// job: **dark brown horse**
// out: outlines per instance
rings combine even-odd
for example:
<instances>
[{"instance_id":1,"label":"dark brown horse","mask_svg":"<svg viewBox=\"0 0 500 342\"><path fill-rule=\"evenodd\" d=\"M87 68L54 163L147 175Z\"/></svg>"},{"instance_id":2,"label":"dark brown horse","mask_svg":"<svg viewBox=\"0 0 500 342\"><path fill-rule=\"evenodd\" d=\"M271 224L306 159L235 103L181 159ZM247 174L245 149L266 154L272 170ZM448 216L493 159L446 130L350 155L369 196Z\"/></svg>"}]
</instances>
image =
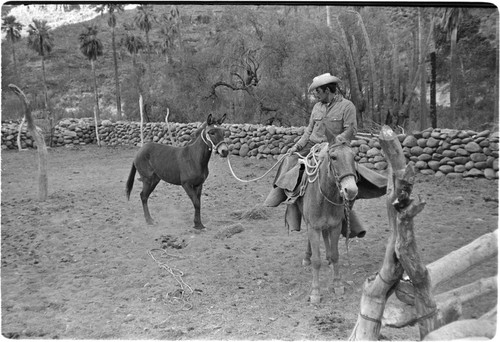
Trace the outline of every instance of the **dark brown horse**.
<instances>
[{"instance_id":1,"label":"dark brown horse","mask_svg":"<svg viewBox=\"0 0 500 342\"><path fill-rule=\"evenodd\" d=\"M311 303L320 303L320 295L319 272L321 266L320 249L321 236L323 236L326 252L326 258L333 272L333 282L335 287L340 280L338 242L341 233L342 223L346 216L346 201L354 200L358 192L356 181L357 174L355 167L354 153L347 142L336 142L323 148L319 154L318 168L313 172L309 170L309 181L305 189L303 196L298 198L296 203L307 227L308 240L306 254L302 265L312 265L313 277L310 298Z\"/></svg>"},{"instance_id":2,"label":"dark brown horse","mask_svg":"<svg viewBox=\"0 0 500 342\"><path fill-rule=\"evenodd\" d=\"M191 199L195 210L194 219L194 228L199 229L205 228L200 219L201 197L203 184L209 173L208 164L213 150L224 158L228 156L228 148L224 140L225 129L220 126L226 118L226 113L218 121L209 114L207 120L197 131L193 142L183 147L177 147L155 143L147 143L139 150L132 165L126 186L126 193L128 200L133 186L135 174L137 170L143 183L143 188L140 194L145 218L148 224L153 224L147 203L150 195L161 180L174 185L181 185Z\"/></svg>"}]
</instances>

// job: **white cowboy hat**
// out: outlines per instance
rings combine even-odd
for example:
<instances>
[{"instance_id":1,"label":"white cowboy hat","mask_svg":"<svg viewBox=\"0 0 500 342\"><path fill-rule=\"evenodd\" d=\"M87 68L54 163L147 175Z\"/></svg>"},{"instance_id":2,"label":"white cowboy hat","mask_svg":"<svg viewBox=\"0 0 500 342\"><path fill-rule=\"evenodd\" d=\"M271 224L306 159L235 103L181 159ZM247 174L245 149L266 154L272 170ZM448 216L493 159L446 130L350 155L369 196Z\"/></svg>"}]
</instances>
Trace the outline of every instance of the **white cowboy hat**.
<instances>
[{"instance_id":1,"label":"white cowboy hat","mask_svg":"<svg viewBox=\"0 0 500 342\"><path fill-rule=\"evenodd\" d=\"M309 92L317 88L317 87L332 83L339 83L340 79L335 76L334 76L329 73L327 73L314 77L312 84L310 85L308 90Z\"/></svg>"}]
</instances>

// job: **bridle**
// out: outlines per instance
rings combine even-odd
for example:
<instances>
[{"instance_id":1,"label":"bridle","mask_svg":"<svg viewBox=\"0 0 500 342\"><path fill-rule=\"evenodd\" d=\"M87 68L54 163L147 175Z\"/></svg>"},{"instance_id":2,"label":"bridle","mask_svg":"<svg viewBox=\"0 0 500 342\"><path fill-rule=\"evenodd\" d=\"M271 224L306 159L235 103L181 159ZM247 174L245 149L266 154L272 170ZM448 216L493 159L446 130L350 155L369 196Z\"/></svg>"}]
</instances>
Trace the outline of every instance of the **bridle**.
<instances>
[{"instance_id":1,"label":"bridle","mask_svg":"<svg viewBox=\"0 0 500 342\"><path fill-rule=\"evenodd\" d=\"M340 198L340 202L337 202L330 199L328 197L324 192L321 186L321 183L318 184L318 187L321 194L328 202L336 206L340 206L343 205L345 206L351 201L346 198L341 188L341 180L348 176L353 176L357 183L358 178L356 173L350 172L339 175L339 174L332 163L332 158L328 154L327 177L333 176ZM331 145L330 149L337 146L343 144L341 143Z\"/></svg>"},{"instance_id":2,"label":"bridle","mask_svg":"<svg viewBox=\"0 0 500 342\"><path fill-rule=\"evenodd\" d=\"M213 150L217 152L218 147L225 142L223 138L216 146L210 137L207 131L207 127L205 127L201 133L201 137L204 143L208 146L210 152L211 151ZM213 128L217 128L217 126L213 124Z\"/></svg>"}]
</instances>

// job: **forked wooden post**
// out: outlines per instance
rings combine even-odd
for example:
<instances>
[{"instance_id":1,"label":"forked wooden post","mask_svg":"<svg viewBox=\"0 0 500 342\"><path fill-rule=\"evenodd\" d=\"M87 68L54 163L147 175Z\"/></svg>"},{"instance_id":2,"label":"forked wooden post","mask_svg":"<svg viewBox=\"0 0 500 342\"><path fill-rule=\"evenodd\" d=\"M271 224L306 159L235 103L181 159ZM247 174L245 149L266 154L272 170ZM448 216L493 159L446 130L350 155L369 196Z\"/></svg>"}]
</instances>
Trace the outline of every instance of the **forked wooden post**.
<instances>
[{"instance_id":1,"label":"forked wooden post","mask_svg":"<svg viewBox=\"0 0 500 342\"><path fill-rule=\"evenodd\" d=\"M387 207L389 224L391 230L382 267L376 275L368 278L364 284L357 323L349 339L354 340L378 340L380 332L382 317L387 299L395 289L405 270L411 278L416 290L417 311L422 319L419 320L421 338L434 329L435 302L430 295L430 283L427 270L422 264L418 255L413 232L413 217L423 209L425 203L410 198L415 175L415 171L412 165L407 165L401 145L395 133L387 126L383 126L379 138L380 143L390 167L390 171L387 189Z\"/></svg>"},{"instance_id":2,"label":"forked wooden post","mask_svg":"<svg viewBox=\"0 0 500 342\"><path fill-rule=\"evenodd\" d=\"M10 90L14 92L18 97L23 105L23 107L28 129L35 140L37 148L38 153L38 157L39 185L39 200L44 202L47 198L48 194L48 186L47 163L47 149L43 135L41 132L39 132L34 122L31 112L30 106L25 94L20 88L13 84L9 84L8 86Z\"/></svg>"}]
</instances>

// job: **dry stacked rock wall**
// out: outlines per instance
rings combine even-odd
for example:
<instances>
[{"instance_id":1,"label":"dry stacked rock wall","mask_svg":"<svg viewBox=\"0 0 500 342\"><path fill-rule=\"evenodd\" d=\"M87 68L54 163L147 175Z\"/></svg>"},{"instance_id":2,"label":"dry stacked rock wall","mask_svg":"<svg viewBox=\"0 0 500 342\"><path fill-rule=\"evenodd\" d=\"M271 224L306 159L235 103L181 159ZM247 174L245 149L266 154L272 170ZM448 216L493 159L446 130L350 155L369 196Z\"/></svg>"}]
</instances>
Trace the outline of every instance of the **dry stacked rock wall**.
<instances>
[{"instance_id":1,"label":"dry stacked rock wall","mask_svg":"<svg viewBox=\"0 0 500 342\"><path fill-rule=\"evenodd\" d=\"M485 177L489 179L498 179L499 134L488 130L480 132L467 130L434 129L430 128L421 132L398 136L408 161L413 161L420 172L429 175L456 177ZM281 127L244 124L223 124L227 129L226 137L231 154L251 158L277 158L296 142L304 132L304 127ZM62 121L55 127L53 146L68 146L96 144L95 127L92 119L67 119ZM182 124L178 123L170 123L170 131L166 123L146 123L144 129L144 141L180 146L187 144L201 123ZM140 123L119 121L115 123L104 119L98 128L100 138L102 145L140 145ZM381 171L387 169L387 163L383 154L377 137L360 134L351 142L356 155L356 160L369 168ZM2 149L17 149L18 122L3 122L2 127ZM23 148L34 147L34 141L24 125L21 131L21 144Z\"/></svg>"}]
</instances>

